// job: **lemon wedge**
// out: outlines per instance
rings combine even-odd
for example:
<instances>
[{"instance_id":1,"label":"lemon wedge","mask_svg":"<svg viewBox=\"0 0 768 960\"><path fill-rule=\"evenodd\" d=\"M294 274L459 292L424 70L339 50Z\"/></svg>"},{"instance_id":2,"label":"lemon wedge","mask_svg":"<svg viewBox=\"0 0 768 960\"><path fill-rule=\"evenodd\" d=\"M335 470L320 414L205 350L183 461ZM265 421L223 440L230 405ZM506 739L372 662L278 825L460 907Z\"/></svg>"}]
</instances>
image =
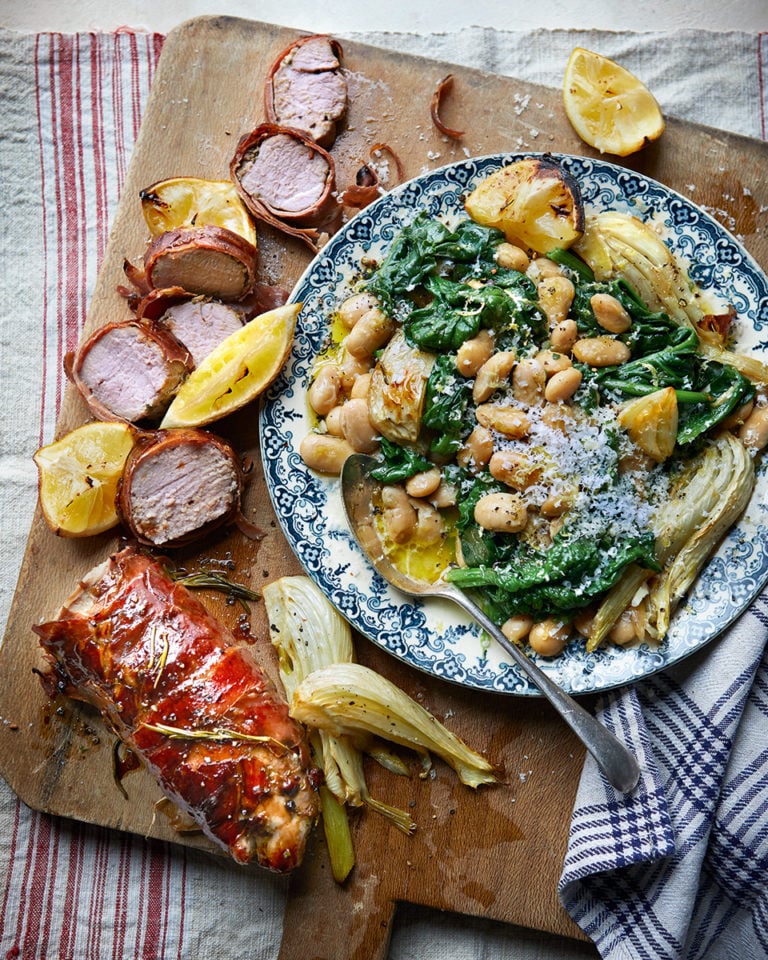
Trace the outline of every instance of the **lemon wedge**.
<instances>
[{"instance_id":1,"label":"lemon wedge","mask_svg":"<svg viewBox=\"0 0 768 960\"><path fill-rule=\"evenodd\" d=\"M578 184L571 175L558 164L549 158L526 158L506 165L480 182L465 200L465 209L472 219L485 226L495 227L503 231L508 241L543 254L557 248L568 248L580 237L584 226L584 208Z\"/></svg>"},{"instance_id":2,"label":"lemon wedge","mask_svg":"<svg viewBox=\"0 0 768 960\"><path fill-rule=\"evenodd\" d=\"M302 304L287 304L257 316L224 340L195 368L179 389L161 424L161 428L201 426L219 419L239 409L260 395L278 375L288 356L292 345L296 322Z\"/></svg>"},{"instance_id":3,"label":"lemon wedge","mask_svg":"<svg viewBox=\"0 0 768 960\"><path fill-rule=\"evenodd\" d=\"M660 137L664 130L665 121L658 103L646 86L633 74L615 62L599 54L577 46L571 54L565 70L563 92L565 112L576 133L589 145L604 153L627 156Z\"/></svg>"},{"instance_id":4,"label":"lemon wedge","mask_svg":"<svg viewBox=\"0 0 768 960\"><path fill-rule=\"evenodd\" d=\"M257 247L256 231L252 220L233 183L227 180L212 180L197 178L171 178L155 183L140 192L143 216L153 237L177 228L197 226L219 226L238 234Z\"/></svg>"},{"instance_id":5,"label":"lemon wedge","mask_svg":"<svg viewBox=\"0 0 768 960\"><path fill-rule=\"evenodd\" d=\"M120 422L92 422L73 430L57 441L40 448L33 457L38 469L40 503L44 518L53 531L62 537L85 537L103 532L118 524L119 518L115 502L118 484L123 472L125 462L135 442L136 432L130 425Z\"/></svg>"}]
</instances>

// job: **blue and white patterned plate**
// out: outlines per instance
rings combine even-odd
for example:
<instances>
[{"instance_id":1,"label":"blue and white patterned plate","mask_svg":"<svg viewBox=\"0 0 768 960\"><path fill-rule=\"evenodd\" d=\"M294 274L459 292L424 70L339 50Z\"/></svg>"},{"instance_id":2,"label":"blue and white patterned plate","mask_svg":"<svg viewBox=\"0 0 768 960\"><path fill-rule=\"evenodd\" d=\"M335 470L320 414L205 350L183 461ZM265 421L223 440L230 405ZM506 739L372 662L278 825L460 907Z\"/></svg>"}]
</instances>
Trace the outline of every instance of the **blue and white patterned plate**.
<instances>
[{"instance_id":1,"label":"blue and white patterned plate","mask_svg":"<svg viewBox=\"0 0 768 960\"><path fill-rule=\"evenodd\" d=\"M363 258L381 259L395 235L423 210L450 223L463 213L462 199L482 178L524 155L504 154L459 161L404 183L359 213L322 249L293 290L291 302L302 302L293 351L283 372L264 397L260 421L260 435L268 490L286 536L305 570L335 606L362 634L414 667L468 687L519 695L538 695L538 691L494 643L486 648L478 628L456 607L439 601L410 602L375 574L347 529L337 479L323 478L306 468L298 452L299 442L312 428L306 399L314 357L328 341L327 315L349 294ZM658 647L617 648L610 646L588 655L576 640L556 659L537 658L541 666L564 689L574 694L593 693L630 683L669 666L709 642L734 621L768 580L768 475L764 462L758 471L757 488L745 515L710 561L678 611L665 642ZM603 161L573 156L556 157L580 184L587 212L614 209L654 221L699 286L735 306L738 314L738 347L745 352L765 353L768 346L768 280L739 243L717 222L683 196L646 177Z\"/></svg>"}]
</instances>

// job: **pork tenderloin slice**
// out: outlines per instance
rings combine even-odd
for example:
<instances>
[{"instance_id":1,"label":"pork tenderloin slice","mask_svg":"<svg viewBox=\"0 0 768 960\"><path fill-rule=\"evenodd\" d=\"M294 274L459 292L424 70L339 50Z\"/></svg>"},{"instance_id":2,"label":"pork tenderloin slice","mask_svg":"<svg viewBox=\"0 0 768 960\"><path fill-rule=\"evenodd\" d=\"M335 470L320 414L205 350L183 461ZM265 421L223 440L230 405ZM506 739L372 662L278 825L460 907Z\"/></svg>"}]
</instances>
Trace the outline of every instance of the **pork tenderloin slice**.
<instances>
[{"instance_id":1,"label":"pork tenderloin slice","mask_svg":"<svg viewBox=\"0 0 768 960\"><path fill-rule=\"evenodd\" d=\"M348 91L346 79L340 69L339 56L342 48L328 36L313 36L299 41L282 53L268 75L265 96L267 116L274 123L302 131L323 146L329 146L335 141L337 124L345 115L347 109Z\"/></svg>"},{"instance_id":2,"label":"pork tenderloin slice","mask_svg":"<svg viewBox=\"0 0 768 960\"><path fill-rule=\"evenodd\" d=\"M241 182L244 189L252 196L259 199L281 217L299 219L307 215L307 211L313 211L323 202L327 189L329 169L324 157L317 151L308 150L303 142L286 133L280 133L262 141L246 160L241 169Z\"/></svg>"},{"instance_id":3,"label":"pork tenderloin slice","mask_svg":"<svg viewBox=\"0 0 768 960\"><path fill-rule=\"evenodd\" d=\"M336 196L335 165L330 154L302 132L266 122L241 138L230 164L230 174L244 203L255 218L290 236L300 238L315 252L341 224L342 208Z\"/></svg>"},{"instance_id":4,"label":"pork tenderloin slice","mask_svg":"<svg viewBox=\"0 0 768 960\"><path fill-rule=\"evenodd\" d=\"M179 387L192 368L191 358L187 350L168 332L138 321L126 321L107 325L98 330L81 345L74 358L68 357L65 364L68 373L93 413L102 420L117 419L129 422L157 419L162 416Z\"/></svg>"},{"instance_id":5,"label":"pork tenderloin slice","mask_svg":"<svg viewBox=\"0 0 768 960\"><path fill-rule=\"evenodd\" d=\"M162 233L151 242L144 256L144 271L149 286L154 289L180 287L192 294L207 296L226 301L237 301L246 296L254 287L257 256L257 249L239 235L224 228L207 225L199 228L180 228Z\"/></svg>"},{"instance_id":6,"label":"pork tenderloin slice","mask_svg":"<svg viewBox=\"0 0 768 960\"><path fill-rule=\"evenodd\" d=\"M140 543L160 547L179 546L200 538L234 518L239 512L244 479L240 461L232 447L221 438L206 431L191 429L157 431L135 446L127 460L118 496L118 509L125 524Z\"/></svg>"},{"instance_id":7,"label":"pork tenderloin slice","mask_svg":"<svg viewBox=\"0 0 768 960\"><path fill-rule=\"evenodd\" d=\"M198 366L207 355L226 338L241 328L243 324L243 313L234 306L213 300L196 298L172 305L157 322L161 327L167 330L188 349L194 365Z\"/></svg>"}]
</instances>

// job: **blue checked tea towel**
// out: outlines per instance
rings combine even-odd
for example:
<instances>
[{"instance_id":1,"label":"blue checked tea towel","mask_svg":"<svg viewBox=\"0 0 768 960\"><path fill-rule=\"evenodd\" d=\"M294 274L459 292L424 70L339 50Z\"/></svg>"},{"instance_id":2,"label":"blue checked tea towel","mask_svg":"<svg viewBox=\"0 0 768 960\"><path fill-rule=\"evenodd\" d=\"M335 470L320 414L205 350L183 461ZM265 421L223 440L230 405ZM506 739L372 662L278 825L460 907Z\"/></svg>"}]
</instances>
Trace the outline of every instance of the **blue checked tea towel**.
<instances>
[{"instance_id":1,"label":"blue checked tea towel","mask_svg":"<svg viewBox=\"0 0 768 960\"><path fill-rule=\"evenodd\" d=\"M615 793L588 757L578 791L560 889L561 902L597 946L602 957L614 960L666 960L757 960L768 955L768 653L768 594L764 593L722 638L689 660L630 689L606 696L599 710L604 722L635 750L644 770L640 784L629 797Z\"/></svg>"}]
</instances>

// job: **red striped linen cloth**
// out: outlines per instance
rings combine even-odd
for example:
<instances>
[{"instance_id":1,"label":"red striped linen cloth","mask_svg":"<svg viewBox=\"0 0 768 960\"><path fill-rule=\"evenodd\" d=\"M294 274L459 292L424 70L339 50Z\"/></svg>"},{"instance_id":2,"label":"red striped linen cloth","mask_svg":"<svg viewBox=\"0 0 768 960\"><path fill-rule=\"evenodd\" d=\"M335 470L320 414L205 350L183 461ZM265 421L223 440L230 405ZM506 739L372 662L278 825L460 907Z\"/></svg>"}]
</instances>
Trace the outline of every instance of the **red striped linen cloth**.
<instances>
[{"instance_id":1,"label":"red striped linen cloth","mask_svg":"<svg viewBox=\"0 0 768 960\"><path fill-rule=\"evenodd\" d=\"M36 447L52 439L63 392L62 357L78 341L164 37L149 33L18 34L0 30L0 94L3 104L0 161L3 213L0 235L0 398L10 412L0 431L1 535L6 561L0 568L0 626L5 624L35 504L36 475L31 457ZM278 956L286 881L242 871L225 859L32 812L0 781L0 960L114 960L134 957L148 960L269 960ZM558 86L568 52L578 43L620 59L647 81L671 114L753 136L766 138L767 35L710 34L705 31L642 35L565 31L509 33L473 28L453 34L355 34L356 39ZM433 916L416 908L402 911L390 948L390 958L473 960L478 957L563 958L598 955L589 947L559 940L550 942L501 925Z\"/></svg>"}]
</instances>

